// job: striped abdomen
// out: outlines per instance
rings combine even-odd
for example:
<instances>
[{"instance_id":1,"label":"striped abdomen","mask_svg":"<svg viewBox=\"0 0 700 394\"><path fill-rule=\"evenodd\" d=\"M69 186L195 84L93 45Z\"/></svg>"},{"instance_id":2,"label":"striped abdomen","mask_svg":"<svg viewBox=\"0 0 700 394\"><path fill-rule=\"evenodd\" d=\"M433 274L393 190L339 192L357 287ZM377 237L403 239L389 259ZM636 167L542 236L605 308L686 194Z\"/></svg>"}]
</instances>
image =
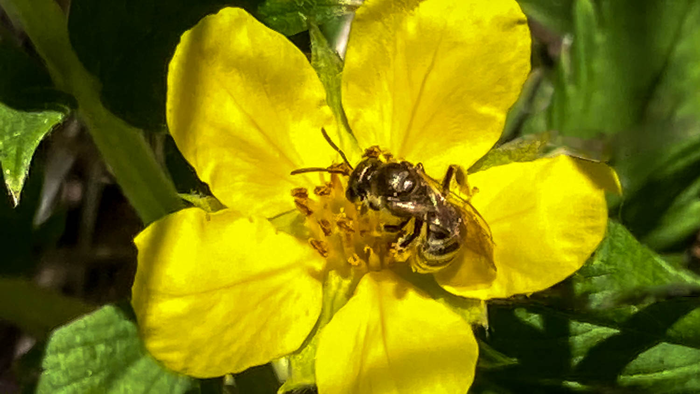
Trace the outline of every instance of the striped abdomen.
<instances>
[{"instance_id":1,"label":"striped abdomen","mask_svg":"<svg viewBox=\"0 0 700 394\"><path fill-rule=\"evenodd\" d=\"M466 230L465 226L463 225L462 218L458 210L448 204L447 206L428 216L426 226L426 230L417 249L418 255L417 261L413 263L417 272L426 273L435 272L445 267L450 264L459 252L463 242Z\"/></svg>"}]
</instances>

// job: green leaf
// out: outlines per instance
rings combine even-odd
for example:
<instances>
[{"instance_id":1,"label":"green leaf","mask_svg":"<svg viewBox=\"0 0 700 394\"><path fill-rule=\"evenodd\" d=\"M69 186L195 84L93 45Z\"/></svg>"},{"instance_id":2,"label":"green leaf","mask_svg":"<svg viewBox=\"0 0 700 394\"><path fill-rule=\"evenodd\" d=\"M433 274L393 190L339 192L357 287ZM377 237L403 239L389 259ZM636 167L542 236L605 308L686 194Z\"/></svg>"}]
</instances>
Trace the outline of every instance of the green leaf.
<instances>
[{"instance_id":1,"label":"green leaf","mask_svg":"<svg viewBox=\"0 0 700 394\"><path fill-rule=\"evenodd\" d=\"M481 340L477 340L479 347L479 356L477 364L477 368L484 369L489 369L500 368L517 364L517 360L515 358L509 357L491 347L485 342Z\"/></svg>"},{"instance_id":2,"label":"green leaf","mask_svg":"<svg viewBox=\"0 0 700 394\"><path fill-rule=\"evenodd\" d=\"M0 161L6 186L12 197L15 206L19 203L21 190L27 177L33 154L41 141L50 130L64 119L65 113L53 111L33 112L25 112L13 109L0 103Z\"/></svg>"},{"instance_id":3,"label":"green leaf","mask_svg":"<svg viewBox=\"0 0 700 394\"><path fill-rule=\"evenodd\" d=\"M618 380L621 386L647 390L650 393L697 393L700 389L700 350L667 343L662 343L642 353L626 366Z\"/></svg>"},{"instance_id":4,"label":"green leaf","mask_svg":"<svg viewBox=\"0 0 700 394\"><path fill-rule=\"evenodd\" d=\"M532 161L542 156L550 139L549 133L528 135L508 142L490 151L469 168L468 173L474 173L485 170L491 167L507 164L513 162L519 162Z\"/></svg>"},{"instance_id":5,"label":"green leaf","mask_svg":"<svg viewBox=\"0 0 700 394\"><path fill-rule=\"evenodd\" d=\"M579 305L586 307L599 324L618 330L615 334L592 346L575 371L580 380L587 382L615 381L621 386L647 389L654 393L693 392L700 390L700 380L695 378L700 368L700 333L697 329L700 324L700 304L694 299L673 298L685 295L689 288L696 292L700 287L700 277L683 268L670 264L641 244L621 225L612 222L608 229L608 235L590 262L577 273L572 280L573 292L579 299Z\"/></svg>"},{"instance_id":6,"label":"green leaf","mask_svg":"<svg viewBox=\"0 0 700 394\"><path fill-rule=\"evenodd\" d=\"M267 0L258 8L258 12L263 22L275 30L285 35L290 36L304 31L308 29L308 21L318 25L326 23L344 15L350 14L361 5L362 0Z\"/></svg>"},{"instance_id":7,"label":"green leaf","mask_svg":"<svg viewBox=\"0 0 700 394\"><path fill-rule=\"evenodd\" d=\"M607 324L619 324L627 320L641 308L647 307L667 295L683 295L690 290L700 288L700 276L682 267L672 265L650 250L642 245L621 225L611 221L608 228L608 234L591 261L575 274L571 281L579 306L588 309L589 313ZM673 323L663 335L666 340L700 348L700 332L695 328L700 326L700 309L694 309Z\"/></svg>"},{"instance_id":8,"label":"green leaf","mask_svg":"<svg viewBox=\"0 0 700 394\"><path fill-rule=\"evenodd\" d=\"M518 361L518 365L485 371L474 386L488 389L496 381L501 388L518 392L617 392L624 389L654 393L699 392L700 382L696 377L700 368L700 302L695 298L678 297L700 292L700 278L684 269L670 264L642 245L621 225L611 222L605 239L591 260L569 280L544 293L536 294L518 308L507 302L493 303L489 309L489 335L483 340L495 350Z\"/></svg>"},{"instance_id":9,"label":"green leaf","mask_svg":"<svg viewBox=\"0 0 700 394\"><path fill-rule=\"evenodd\" d=\"M530 307L515 309L503 306L490 308L491 322L491 333L487 339L490 344L509 356L517 358L519 364L496 369L483 370L477 376L477 388L479 380L494 381L516 392L619 392L628 389L632 392L657 393L694 393L700 389L700 380L696 378L700 365L700 348L661 341L658 336L673 322L698 304L683 301L675 303L681 307L673 307L668 304L660 304L639 311L625 323L618 326L609 326L590 323L561 313L554 309L539 307ZM658 314L666 310L665 316ZM570 387L578 390L569 391Z\"/></svg>"},{"instance_id":10,"label":"green leaf","mask_svg":"<svg viewBox=\"0 0 700 394\"><path fill-rule=\"evenodd\" d=\"M27 176L32 156L39 143L52 127L61 121L68 112L68 106L76 106L69 96L55 89L48 73L39 62L28 55L8 37L0 39L0 163L6 185L15 206L19 203L21 191Z\"/></svg>"},{"instance_id":11,"label":"green leaf","mask_svg":"<svg viewBox=\"0 0 700 394\"><path fill-rule=\"evenodd\" d=\"M0 278L0 319L13 323L29 334L39 338L45 338L51 330L93 310L93 306L87 305L80 300L64 296L49 290L43 289L29 281L22 279Z\"/></svg>"},{"instance_id":12,"label":"green leaf","mask_svg":"<svg viewBox=\"0 0 700 394\"><path fill-rule=\"evenodd\" d=\"M97 311L55 331L49 339L43 363L44 372L40 378L36 393L183 393L192 388L195 383L192 379L177 374L164 368L147 353L139 337L137 327L128 314L114 306L105 306Z\"/></svg>"},{"instance_id":13,"label":"green leaf","mask_svg":"<svg viewBox=\"0 0 700 394\"><path fill-rule=\"evenodd\" d=\"M700 227L700 176L688 188L678 195L662 216L660 217L653 230L646 234L643 239L645 243L658 250L667 248L695 233Z\"/></svg>"},{"instance_id":14,"label":"green leaf","mask_svg":"<svg viewBox=\"0 0 700 394\"><path fill-rule=\"evenodd\" d=\"M190 203L194 206L199 208L207 212L215 212L224 209L225 207L219 200L212 196L206 196L194 194L180 194L180 197L184 200Z\"/></svg>"},{"instance_id":15,"label":"green leaf","mask_svg":"<svg viewBox=\"0 0 700 394\"><path fill-rule=\"evenodd\" d=\"M575 295L583 307L596 311L615 321L622 321L638 310L639 305L619 304L627 298L637 293L662 286L700 286L700 277L685 269L670 264L646 247L640 244L622 225L611 221L608 226L607 235L590 261L573 276L571 281Z\"/></svg>"}]
</instances>

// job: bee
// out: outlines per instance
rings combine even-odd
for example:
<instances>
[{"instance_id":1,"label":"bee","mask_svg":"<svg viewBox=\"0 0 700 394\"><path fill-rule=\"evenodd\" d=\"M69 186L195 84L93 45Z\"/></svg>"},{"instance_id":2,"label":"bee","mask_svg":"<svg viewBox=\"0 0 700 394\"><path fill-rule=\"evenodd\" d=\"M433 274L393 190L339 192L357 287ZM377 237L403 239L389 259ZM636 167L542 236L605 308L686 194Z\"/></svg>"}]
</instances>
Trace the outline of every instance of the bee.
<instances>
[{"instance_id":1,"label":"bee","mask_svg":"<svg viewBox=\"0 0 700 394\"><path fill-rule=\"evenodd\" d=\"M441 183L427 176L421 163L413 164L407 161L380 160L381 152L377 147L368 149L360 162L353 168L342 151L334 144L326 132L322 130L325 139L341 156L350 169L349 173L333 166L326 168L310 168L295 170L292 174L316 171L339 173L349 176L346 191L346 199L353 203L359 203L375 211L385 210L401 221L398 225L384 225L384 230L393 233L405 232L396 240L395 249L401 251L415 246L416 256L413 265L414 270L421 273L436 272L450 265L460 253L467 249L492 261L493 251L493 244L488 226L471 204L450 191L453 180L465 184L465 177L457 165L450 165ZM404 231L412 220L413 224L411 231Z\"/></svg>"}]
</instances>

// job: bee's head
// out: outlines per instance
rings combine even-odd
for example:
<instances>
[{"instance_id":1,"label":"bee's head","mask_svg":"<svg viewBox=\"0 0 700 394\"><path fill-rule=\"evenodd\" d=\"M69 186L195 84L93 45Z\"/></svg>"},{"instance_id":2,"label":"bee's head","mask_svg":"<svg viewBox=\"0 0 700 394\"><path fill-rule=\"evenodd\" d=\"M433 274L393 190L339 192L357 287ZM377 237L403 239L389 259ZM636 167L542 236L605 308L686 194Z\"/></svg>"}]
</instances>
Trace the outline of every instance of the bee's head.
<instances>
[{"instance_id":1,"label":"bee's head","mask_svg":"<svg viewBox=\"0 0 700 394\"><path fill-rule=\"evenodd\" d=\"M376 172L384 163L380 160L376 158L367 158L359 163L354 169L350 175L348 180L348 184L346 192L346 198L351 202L366 201L371 191L372 184L371 182Z\"/></svg>"}]
</instances>

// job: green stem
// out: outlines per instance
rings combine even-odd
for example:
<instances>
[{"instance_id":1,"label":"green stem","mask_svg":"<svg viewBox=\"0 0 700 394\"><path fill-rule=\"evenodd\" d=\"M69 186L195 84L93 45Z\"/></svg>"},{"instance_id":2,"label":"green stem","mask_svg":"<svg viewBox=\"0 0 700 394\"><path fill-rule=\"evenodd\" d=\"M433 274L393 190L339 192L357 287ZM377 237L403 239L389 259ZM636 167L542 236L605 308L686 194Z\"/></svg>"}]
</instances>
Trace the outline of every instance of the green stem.
<instances>
[{"instance_id":1,"label":"green stem","mask_svg":"<svg viewBox=\"0 0 700 394\"><path fill-rule=\"evenodd\" d=\"M147 224L181 208L183 204L177 194L175 187L160 167L145 140L141 130L130 126L107 110L101 103L99 82L86 70L73 50L69 40L66 18L58 5L52 0L0 0L0 4L15 23L19 22L31 40L39 54L45 62L52 78L57 87L73 95L78 103L78 114L88 127L93 139L104 159L111 169L123 191L143 221Z\"/></svg>"}]
</instances>

